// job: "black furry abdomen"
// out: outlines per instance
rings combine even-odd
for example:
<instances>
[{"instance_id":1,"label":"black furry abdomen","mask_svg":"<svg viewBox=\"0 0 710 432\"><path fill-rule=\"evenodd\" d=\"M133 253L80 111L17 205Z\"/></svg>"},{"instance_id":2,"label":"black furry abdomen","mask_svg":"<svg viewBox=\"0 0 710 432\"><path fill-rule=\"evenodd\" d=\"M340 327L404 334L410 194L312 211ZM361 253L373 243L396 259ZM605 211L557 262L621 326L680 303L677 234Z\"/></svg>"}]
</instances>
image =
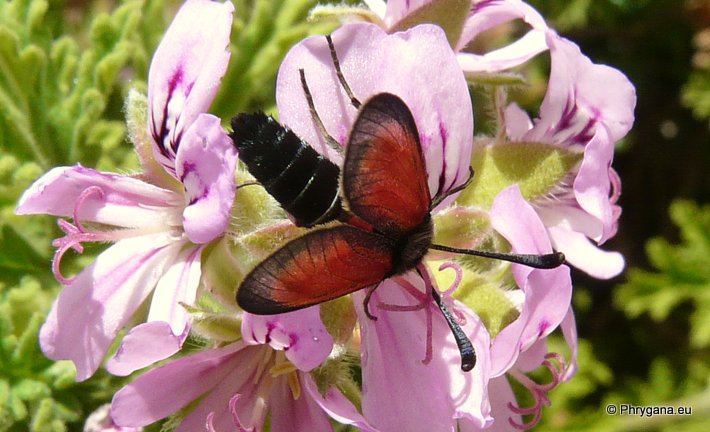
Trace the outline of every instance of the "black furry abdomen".
<instances>
[{"instance_id":1,"label":"black furry abdomen","mask_svg":"<svg viewBox=\"0 0 710 432\"><path fill-rule=\"evenodd\" d=\"M336 219L342 211L342 204L339 195L339 167L315 150L293 132L263 112L238 114L231 121L233 131L230 136L239 154L239 158L247 167L249 171L295 220L296 226L309 227Z\"/></svg>"}]
</instances>

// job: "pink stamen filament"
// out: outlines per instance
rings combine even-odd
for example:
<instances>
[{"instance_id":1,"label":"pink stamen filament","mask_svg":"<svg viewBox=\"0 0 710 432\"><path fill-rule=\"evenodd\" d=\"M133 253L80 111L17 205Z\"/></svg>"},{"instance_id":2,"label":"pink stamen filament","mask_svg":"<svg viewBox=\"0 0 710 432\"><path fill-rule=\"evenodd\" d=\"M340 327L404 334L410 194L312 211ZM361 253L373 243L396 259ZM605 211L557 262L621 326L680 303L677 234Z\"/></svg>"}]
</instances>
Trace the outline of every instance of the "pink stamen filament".
<instances>
[{"instance_id":1,"label":"pink stamen filament","mask_svg":"<svg viewBox=\"0 0 710 432\"><path fill-rule=\"evenodd\" d=\"M425 292L422 292L412 284L405 278L401 276L396 277L395 280L408 294L419 302L413 305L400 305L378 302L378 308L389 311L400 312L410 312L424 309L426 322L426 341L425 356L421 363L427 365L433 357L433 315L432 308L439 309L433 299L432 294L432 290L436 289L434 286L426 265L420 263L417 268L425 285ZM451 262L445 262L439 268L439 272L448 269L453 269L456 273L456 278L452 284L443 294L448 295L458 288L463 276L463 272L461 268L457 263ZM457 308L452 308L454 313L460 324L465 324L465 317Z\"/></svg>"},{"instance_id":2,"label":"pink stamen filament","mask_svg":"<svg viewBox=\"0 0 710 432\"><path fill-rule=\"evenodd\" d=\"M538 384L517 369L511 369L508 374L529 390L535 401L532 407L520 408L509 401L508 408L513 412L521 416L530 415L534 415L530 421L522 423L518 423L511 417L508 418L509 423L517 429L526 430L535 426L539 421L541 417L543 407L552 405L547 393L553 389L561 382L565 366L564 358L556 353L547 353L542 365L550 371L552 377L550 382L546 384ZM557 360L559 366L554 365L549 359L553 359Z\"/></svg>"},{"instance_id":3,"label":"pink stamen filament","mask_svg":"<svg viewBox=\"0 0 710 432\"><path fill-rule=\"evenodd\" d=\"M163 231L164 227L157 227L153 230L143 228L139 229L122 229L111 231L94 232L88 231L82 223L79 215L81 208L85 203L87 199L94 195L98 195L100 199L104 197L104 192L99 186L91 186L83 191L78 197L75 203L73 211L74 224L62 219L58 219L57 223L60 228L66 235L53 241L51 245L57 248L52 263L52 270L55 277L59 282L65 285L69 285L75 280L76 276L72 277L66 277L61 273L60 266L62 258L67 250L71 249L75 250L79 254L83 253L83 247L81 243L88 242L115 242L122 239L134 237L147 234L154 231L155 232Z\"/></svg>"}]
</instances>

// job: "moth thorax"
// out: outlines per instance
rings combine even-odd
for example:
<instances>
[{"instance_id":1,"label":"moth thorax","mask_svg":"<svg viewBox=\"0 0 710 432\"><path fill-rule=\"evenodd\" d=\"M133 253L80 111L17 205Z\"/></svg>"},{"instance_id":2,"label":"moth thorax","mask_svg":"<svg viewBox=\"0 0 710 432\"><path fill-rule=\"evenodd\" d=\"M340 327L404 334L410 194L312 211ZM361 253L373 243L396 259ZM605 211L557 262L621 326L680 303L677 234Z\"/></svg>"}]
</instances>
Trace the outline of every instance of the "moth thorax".
<instances>
[{"instance_id":1,"label":"moth thorax","mask_svg":"<svg viewBox=\"0 0 710 432\"><path fill-rule=\"evenodd\" d=\"M404 273L416 267L421 261L428 251L433 239L433 225L430 217L428 214L426 219L398 242L395 248L394 264L392 273L395 275Z\"/></svg>"}]
</instances>

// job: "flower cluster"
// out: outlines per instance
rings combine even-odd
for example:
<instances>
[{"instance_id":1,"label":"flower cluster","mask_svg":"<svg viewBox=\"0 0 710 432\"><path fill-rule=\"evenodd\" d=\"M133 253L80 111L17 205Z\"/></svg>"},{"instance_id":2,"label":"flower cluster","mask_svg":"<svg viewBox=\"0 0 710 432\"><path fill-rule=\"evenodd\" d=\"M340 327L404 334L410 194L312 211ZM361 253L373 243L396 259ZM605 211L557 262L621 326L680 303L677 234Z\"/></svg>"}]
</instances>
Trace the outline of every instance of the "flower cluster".
<instances>
[{"instance_id":1,"label":"flower cluster","mask_svg":"<svg viewBox=\"0 0 710 432\"><path fill-rule=\"evenodd\" d=\"M41 349L50 358L72 360L79 380L89 379L103 363L111 374L126 375L179 353L189 335L202 348L147 371L117 393L110 408L114 427L139 428L174 414L178 430L295 430L330 430L334 421L367 431L460 431L526 429L535 425L549 399L546 393L575 374L577 341L569 266L541 269L432 250L412 272L385 279L367 300L376 321L364 307L365 292L294 312L260 317L240 310L233 297L245 273L287 239L301 234L260 187L236 187L248 175L237 169L238 156L220 118L207 113L230 59L229 38L234 10L230 1L186 0L152 58L146 99L136 92L129 97L127 112L144 114L141 124L128 124L144 171L136 175L118 175L78 166L54 168L22 195L17 214L54 214L65 236L55 240L54 274L64 287L40 333ZM568 263L599 279L619 275L624 265L622 255L598 247L616 233L620 182L611 166L614 146L633 125L634 88L620 71L591 62L574 43L558 35L532 7L519 0L365 1L369 9L319 9L318 13L352 17L331 35L342 77L325 36L312 36L292 46L280 67L275 95L280 122L339 166L343 160L322 129L344 147L358 112L340 82L344 77L356 98L365 101L383 91L400 97L413 114L425 161L436 243L533 255L564 251ZM506 97L505 85L527 61L547 50L551 60L548 88L535 120ZM484 31L520 19L530 30L507 46L480 55L466 49ZM476 137L469 86L483 83L492 91L496 135ZM447 288L438 294L474 347L477 360L473 370L462 372L458 345L431 294L441 286ZM83 242L113 243L76 277L64 277L59 265L69 248L81 253ZM559 328L570 350L566 354L548 351L547 337ZM511 387L512 380L528 390L535 404L521 408ZM530 379L530 371L548 369L552 381L541 384ZM476 176L462 192L472 166Z\"/></svg>"}]
</instances>

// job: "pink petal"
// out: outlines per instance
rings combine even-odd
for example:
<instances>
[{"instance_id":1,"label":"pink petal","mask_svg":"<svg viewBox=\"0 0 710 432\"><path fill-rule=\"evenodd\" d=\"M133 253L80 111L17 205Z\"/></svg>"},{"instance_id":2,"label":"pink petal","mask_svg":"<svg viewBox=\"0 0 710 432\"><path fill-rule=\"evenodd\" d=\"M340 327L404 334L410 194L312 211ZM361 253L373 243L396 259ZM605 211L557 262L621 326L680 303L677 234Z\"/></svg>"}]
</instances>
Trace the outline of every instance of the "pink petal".
<instances>
[{"instance_id":1,"label":"pink petal","mask_svg":"<svg viewBox=\"0 0 710 432\"><path fill-rule=\"evenodd\" d=\"M325 412L333 419L342 424L354 426L359 430L365 432L376 432L377 430L372 427L352 403L334 386L329 387L325 394L322 396L310 375L305 374L301 374L301 383L310 398L312 398L320 407Z\"/></svg>"},{"instance_id":2,"label":"pink petal","mask_svg":"<svg viewBox=\"0 0 710 432\"><path fill-rule=\"evenodd\" d=\"M525 295L520 316L496 336L491 347L492 366L492 376L499 376L513 366L520 352L525 350L537 340L542 339L559 325L570 306L572 289L569 268L564 266L549 270L541 270L513 264L513 271L517 284ZM517 184L501 191L495 199L490 212L492 226L509 241L515 253L541 254L551 252L550 242L544 226L534 210L523 198Z\"/></svg>"},{"instance_id":3,"label":"pink petal","mask_svg":"<svg viewBox=\"0 0 710 432\"><path fill-rule=\"evenodd\" d=\"M479 55L465 52L459 52L457 56L460 67L466 72L472 73L481 72L492 73L511 69L526 62L540 53L548 49L546 42L544 33L535 30L531 30L525 35L516 41L506 46L487 53L483 55Z\"/></svg>"},{"instance_id":4,"label":"pink petal","mask_svg":"<svg viewBox=\"0 0 710 432\"><path fill-rule=\"evenodd\" d=\"M159 281L153 295L147 322L133 328L124 338L115 356L108 362L106 367L112 374L124 376L172 355L180 349L189 332L188 315L184 305L193 305L201 273L200 255L204 247L193 247L182 250Z\"/></svg>"},{"instance_id":5,"label":"pink petal","mask_svg":"<svg viewBox=\"0 0 710 432\"><path fill-rule=\"evenodd\" d=\"M56 167L36 181L21 197L15 213L19 214L48 214L58 216L73 217L78 198L90 187L100 188L101 192L85 196L78 209L78 216L83 220L124 227L141 227L159 224L169 224L174 217L171 208L181 203L181 198L174 192L157 187L134 178L94 170L77 165L73 167Z\"/></svg>"},{"instance_id":6,"label":"pink petal","mask_svg":"<svg viewBox=\"0 0 710 432\"><path fill-rule=\"evenodd\" d=\"M594 277L600 279L609 279L619 275L623 270L625 266L625 261L623 255L618 252L614 252L604 251L590 241L584 234L567 229L563 227L553 227L547 228L550 236L557 250L562 251L565 255L567 262Z\"/></svg>"},{"instance_id":7,"label":"pink petal","mask_svg":"<svg viewBox=\"0 0 710 432\"><path fill-rule=\"evenodd\" d=\"M215 430L220 431L248 430L261 431L266 418L268 393L263 393L269 390L262 385L269 385L267 380L271 380L268 370L263 370L264 363L271 358L273 351L265 345L246 346L239 352L234 354L229 360L218 365L210 373L221 376L221 380L214 385L195 408L184 419L180 425L176 428L176 432L190 432L203 430L207 418L211 417ZM192 375L192 380L201 380L201 375Z\"/></svg>"},{"instance_id":8,"label":"pink petal","mask_svg":"<svg viewBox=\"0 0 710 432\"><path fill-rule=\"evenodd\" d=\"M510 424L509 419L514 419L518 424L522 423L520 415L514 413L509 407L509 402L517 406L517 399L508 381L504 375L500 377L493 378L489 381L488 392L491 403L491 414L494 420L491 426L485 432L507 432L518 431ZM480 429L462 428L460 432L470 432L477 431Z\"/></svg>"},{"instance_id":9,"label":"pink petal","mask_svg":"<svg viewBox=\"0 0 710 432\"><path fill-rule=\"evenodd\" d=\"M184 339L183 335L174 335L168 323L161 321L153 321L141 324L131 329L121 341L121 345L114 357L107 362L106 368L111 374L119 376L127 376L137 370L169 357L179 351Z\"/></svg>"},{"instance_id":10,"label":"pink petal","mask_svg":"<svg viewBox=\"0 0 710 432\"><path fill-rule=\"evenodd\" d=\"M193 305L195 300L201 274L201 254L205 247L193 247L182 250L159 281L152 297L150 310L147 321L163 321L169 324L173 334L177 336L185 334L188 326L188 314L184 305Z\"/></svg>"},{"instance_id":11,"label":"pink petal","mask_svg":"<svg viewBox=\"0 0 710 432\"><path fill-rule=\"evenodd\" d=\"M536 212L523 198L518 185L516 184L501 191L494 200L490 213L491 226L511 244L513 253L532 254L546 254L552 252L551 244L545 228ZM527 277L534 269L518 264L512 264L513 272L520 287L522 288Z\"/></svg>"},{"instance_id":12,"label":"pink petal","mask_svg":"<svg viewBox=\"0 0 710 432\"><path fill-rule=\"evenodd\" d=\"M619 214L614 212L610 200L611 184L609 173L614 151L614 142L610 139L607 129L602 125L598 125L596 132L585 148L584 157L577 176L574 181L573 188L577 201L582 208L601 222L603 229L602 236L595 238L601 243L608 239L616 230L616 225Z\"/></svg>"},{"instance_id":13,"label":"pink petal","mask_svg":"<svg viewBox=\"0 0 710 432\"><path fill-rule=\"evenodd\" d=\"M365 294L360 292L353 295L360 321L362 341L363 413L371 425L380 430L432 431L450 430L456 422L455 417L465 417L477 420L478 425L485 425L489 419L489 409L486 391L489 369L489 338L484 326L465 306L457 303L456 308L465 315L466 322L462 327L473 343L477 356L477 363L473 370L464 373L460 368L460 355L452 335L443 317L437 310L433 310L433 357L427 365L423 364L426 351L426 316L424 311L404 312L387 311L374 307L380 302L397 305L413 304L412 298L399 286L391 280L385 280L373 295L370 304L371 311L379 318L375 322L364 314L362 303ZM409 277L413 284L423 286L421 278Z\"/></svg>"},{"instance_id":14,"label":"pink petal","mask_svg":"<svg viewBox=\"0 0 710 432\"><path fill-rule=\"evenodd\" d=\"M533 124L526 112L515 103L511 103L505 110L505 121L506 133L512 141L521 140L526 132L533 127Z\"/></svg>"},{"instance_id":15,"label":"pink petal","mask_svg":"<svg viewBox=\"0 0 710 432\"><path fill-rule=\"evenodd\" d=\"M578 351L578 338L574 313L572 307L570 307L568 312L560 326L565 340L571 350L571 354L568 366L563 375L563 380L566 381L570 379L576 373L578 365L577 363Z\"/></svg>"},{"instance_id":16,"label":"pink petal","mask_svg":"<svg viewBox=\"0 0 710 432\"><path fill-rule=\"evenodd\" d=\"M568 267L564 266L551 270L532 270L521 288L525 293L525 298L521 312L517 319L502 330L493 341L491 347L491 376L495 377L503 374L515 364L520 354L536 342L550 334L562 321L570 307L572 290L571 280Z\"/></svg>"},{"instance_id":17,"label":"pink petal","mask_svg":"<svg viewBox=\"0 0 710 432\"><path fill-rule=\"evenodd\" d=\"M552 61L549 88L540 110L541 117L551 116L559 120L560 116L551 113L558 112L567 104L572 103L588 117L604 125L609 129L611 141L616 142L626 134L633 124L636 99L635 89L626 76L619 71L606 65L594 64L589 58L582 54L578 46L570 41L551 32L547 36Z\"/></svg>"},{"instance_id":18,"label":"pink petal","mask_svg":"<svg viewBox=\"0 0 710 432\"><path fill-rule=\"evenodd\" d=\"M616 142L627 133L633 123L633 111L636 101L635 90L626 77L620 72L607 66L595 64L581 53L578 46L550 31L546 34L547 42L550 47L551 69L548 89L540 108L540 118L526 137L531 140L553 142L563 146L586 145L594 134L595 124L602 124L608 128L611 142Z\"/></svg>"},{"instance_id":19,"label":"pink petal","mask_svg":"<svg viewBox=\"0 0 710 432\"><path fill-rule=\"evenodd\" d=\"M86 420L83 428L83 432L142 432L143 428L124 428L116 425L111 418L110 408L110 404L104 404L91 413Z\"/></svg>"},{"instance_id":20,"label":"pink petal","mask_svg":"<svg viewBox=\"0 0 710 432\"><path fill-rule=\"evenodd\" d=\"M268 343L274 350L283 350L288 360L301 370L309 371L324 362L332 350L333 344L333 338L327 331L320 318L319 307L313 307L280 315L262 316L245 313L242 322L242 334L245 342L251 344L263 344Z\"/></svg>"},{"instance_id":21,"label":"pink petal","mask_svg":"<svg viewBox=\"0 0 710 432\"><path fill-rule=\"evenodd\" d=\"M534 343L521 352L515 364L515 369L525 373L529 373L540 367L543 363L547 354L549 353L548 346L546 338L536 339Z\"/></svg>"},{"instance_id":22,"label":"pink petal","mask_svg":"<svg viewBox=\"0 0 710 432\"><path fill-rule=\"evenodd\" d=\"M177 411L224 381L226 376L234 372L236 364L244 351L245 345L239 342L225 347L202 352L179 359L144 374L117 392L112 401L112 415L115 422L122 426L144 426L166 417ZM206 416L202 416L201 428Z\"/></svg>"},{"instance_id":23,"label":"pink petal","mask_svg":"<svg viewBox=\"0 0 710 432\"><path fill-rule=\"evenodd\" d=\"M220 119L212 115L201 114L185 134L175 160L176 174L185 187L186 198L189 203L183 213L183 226L188 237L194 243L201 244L209 242L222 235L228 226L235 194L235 180L234 176L237 160L236 151L229 137L220 126Z\"/></svg>"},{"instance_id":24,"label":"pink petal","mask_svg":"<svg viewBox=\"0 0 710 432\"><path fill-rule=\"evenodd\" d=\"M274 382L269 399L271 416L271 431L311 432L316 431L333 431L328 417L308 392L303 390L298 399L294 399L292 391L285 376L281 376ZM305 373L299 373L299 383L303 384L306 379L311 380Z\"/></svg>"},{"instance_id":25,"label":"pink petal","mask_svg":"<svg viewBox=\"0 0 710 432\"><path fill-rule=\"evenodd\" d=\"M363 102L375 94L389 92L401 97L411 110L418 128L422 147L426 158L431 196L442 194L465 181L468 175L472 145L473 116L466 81L442 30L433 25L421 25L404 32L388 35L376 25L363 23L342 26L332 34L344 76L356 96ZM308 107L300 80L299 69L304 69L317 111L329 133L341 143L346 143L349 131L356 114L337 79L325 37L318 36L305 39L290 50L280 68L277 83L277 102L281 120L320 152L327 155L331 160L338 161L342 158L327 146L313 120ZM422 67L425 63L437 67Z\"/></svg>"},{"instance_id":26,"label":"pink petal","mask_svg":"<svg viewBox=\"0 0 710 432\"><path fill-rule=\"evenodd\" d=\"M533 28L521 38L507 46L481 56L459 56L464 70L474 72L478 71L493 72L511 68L523 63L548 48L543 35L548 31L548 27L543 18L534 8L519 0L483 0L475 3L466 22L461 36L456 47L456 51L461 51L474 39L481 33L505 23L518 19L522 20Z\"/></svg>"},{"instance_id":27,"label":"pink petal","mask_svg":"<svg viewBox=\"0 0 710 432\"><path fill-rule=\"evenodd\" d=\"M121 240L100 254L93 263L78 275L73 283L61 292L40 331L40 345L46 356L54 360L68 359L73 361L77 369L77 381L85 380L95 372L116 335L153 289L158 279L178 252L181 246L168 236L161 234Z\"/></svg>"},{"instance_id":28,"label":"pink petal","mask_svg":"<svg viewBox=\"0 0 710 432\"><path fill-rule=\"evenodd\" d=\"M157 160L170 171L173 166L176 152L180 144L180 139L199 114L207 111L215 96L227 67L230 55L229 47L232 18L234 8L231 2L220 3L207 0L187 0L179 10L157 49L151 63L148 80L149 117L148 126L157 146L154 151Z\"/></svg>"}]
</instances>

